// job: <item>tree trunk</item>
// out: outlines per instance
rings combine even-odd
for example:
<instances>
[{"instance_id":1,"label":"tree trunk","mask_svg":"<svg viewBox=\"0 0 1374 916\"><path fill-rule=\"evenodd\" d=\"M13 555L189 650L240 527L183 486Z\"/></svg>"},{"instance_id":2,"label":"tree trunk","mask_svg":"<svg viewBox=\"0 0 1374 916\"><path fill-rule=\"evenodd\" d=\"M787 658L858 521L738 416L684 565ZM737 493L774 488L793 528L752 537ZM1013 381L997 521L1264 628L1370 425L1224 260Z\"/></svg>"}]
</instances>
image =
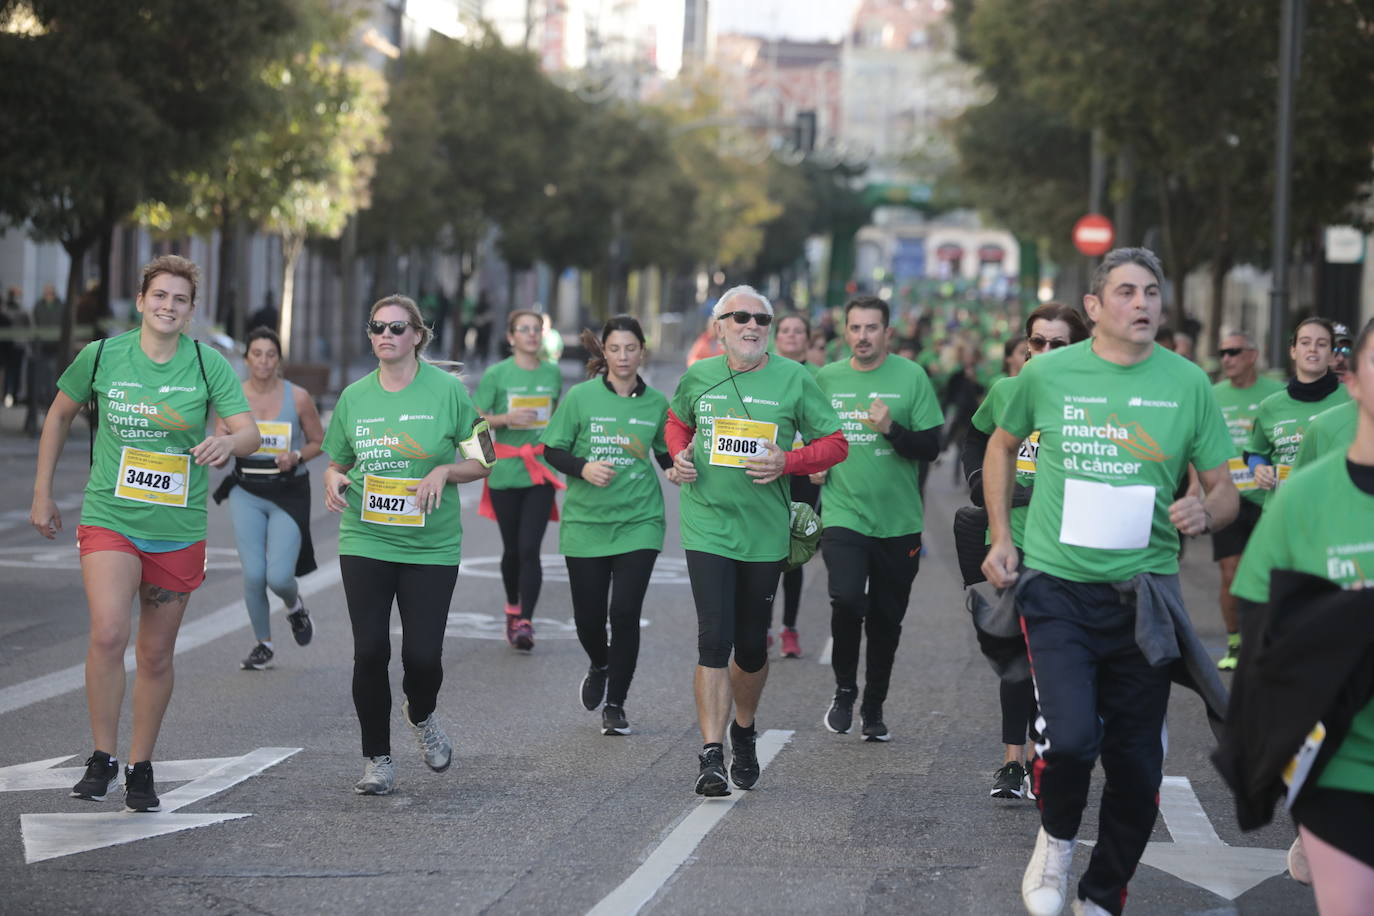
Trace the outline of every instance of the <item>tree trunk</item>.
<instances>
[{"instance_id":1,"label":"tree trunk","mask_svg":"<svg viewBox=\"0 0 1374 916\"><path fill-rule=\"evenodd\" d=\"M1225 281L1234 261L1230 231L1231 208L1229 183L1221 181L1217 218L1218 228L1211 266L1212 300L1210 304L1205 353L1214 356L1219 348L1221 325L1224 314L1224 303Z\"/></svg>"},{"instance_id":2,"label":"tree trunk","mask_svg":"<svg viewBox=\"0 0 1374 916\"><path fill-rule=\"evenodd\" d=\"M465 297L468 274L463 267L463 250L459 248L457 254L459 266L456 291L450 307L451 311L445 317L445 326L448 337L448 359L455 361L461 361L464 355L466 328L464 321L464 313Z\"/></svg>"},{"instance_id":3,"label":"tree trunk","mask_svg":"<svg viewBox=\"0 0 1374 916\"><path fill-rule=\"evenodd\" d=\"M97 317L93 319L93 326L98 326L99 321L110 314L111 262L115 226L112 222L100 233L98 252L98 268L99 284L96 291L95 313ZM100 333L93 328L93 337Z\"/></svg>"},{"instance_id":4,"label":"tree trunk","mask_svg":"<svg viewBox=\"0 0 1374 916\"><path fill-rule=\"evenodd\" d=\"M84 257L98 235L98 230L85 233L73 239L63 239L62 244L70 259L67 284L67 291L63 307L54 371L59 374L69 363L72 357L72 345L76 303L83 291L84 281Z\"/></svg>"},{"instance_id":5,"label":"tree trunk","mask_svg":"<svg viewBox=\"0 0 1374 916\"><path fill-rule=\"evenodd\" d=\"M244 330L242 310L238 301L237 238L236 221L227 203L222 200L219 248L219 274L217 281L216 313L219 321L235 339L242 339Z\"/></svg>"},{"instance_id":6,"label":"tree trunk","mask_svg":"<svg viewBox=\"0 0 1374 916\"><path fill-rule=\"evenodd\" d=\"M284 362L290 357L293 320L293 302L296 268L304 247L305 236L292 233L283 233L281 237L282 251L282 292L280 314L280 323L281 355Z\"/></svg>"},{"instance_id":7,"label":"tree trunk","mask_svg":"<svg viewBox=\"0 0 1374 916\"><path fill-rule=\"evenodd\" d=\"M1177 324L1184 314L1185 287L1186 274L1181 271L1178 252L1175 242L1175 232L1172 224L1173 214L1167 175L1161 172L1157 176L1158 197L1160 212L1160 226L1166 277L1172 271L1174 279L1173 283L1174 301L1171 313L1173 324Z\"/></svg>"}]
</instances>

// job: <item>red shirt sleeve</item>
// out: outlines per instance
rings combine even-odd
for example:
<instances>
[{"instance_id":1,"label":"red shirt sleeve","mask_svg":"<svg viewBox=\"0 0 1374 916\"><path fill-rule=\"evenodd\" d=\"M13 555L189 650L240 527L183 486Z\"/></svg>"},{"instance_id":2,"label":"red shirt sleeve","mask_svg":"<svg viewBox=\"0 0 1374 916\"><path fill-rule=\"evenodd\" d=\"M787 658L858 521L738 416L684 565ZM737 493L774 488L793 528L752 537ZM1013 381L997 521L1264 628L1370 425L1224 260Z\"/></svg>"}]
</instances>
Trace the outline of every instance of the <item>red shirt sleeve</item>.
<instances>
[{"instance_id":1,"label":"red shirt sleeve","mask_svg":"<svg viewBox=\"0 0 1374 916\"><path fill-rule=\"evenodd\" d=\"M683 421L670 409L667 415L667 421L664 432L669 454L675 456L690 445L691 439L696 429L688 425Z\"/></svg>"},{"instance_id":2,"label":"red shirt sleeve","mask_svg":"<svg viewBox=\"0 0 1374 916\"><path fill-rule=\"evenodd\" d=\"M841 430L815 440L805 446L786 452L784 474L810 474L826 470L846 459L848 451L848 443Z\"/></svg>"}]
</instances>

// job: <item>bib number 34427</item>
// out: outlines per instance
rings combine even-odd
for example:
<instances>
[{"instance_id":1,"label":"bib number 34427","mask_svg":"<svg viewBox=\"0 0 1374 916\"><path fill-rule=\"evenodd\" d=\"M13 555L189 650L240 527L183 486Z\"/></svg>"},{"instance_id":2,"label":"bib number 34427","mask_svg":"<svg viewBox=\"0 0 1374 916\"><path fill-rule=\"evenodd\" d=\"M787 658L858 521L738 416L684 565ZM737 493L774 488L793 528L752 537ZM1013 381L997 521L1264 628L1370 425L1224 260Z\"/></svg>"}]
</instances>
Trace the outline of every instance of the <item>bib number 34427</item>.
<instances>
[{"instance_id":1,"label":"bib number 34427","mask_svg":"<svg viewBox=\"0 0 1374 916\"><path fill-rule=\"evenodd\" d=\"M383 525L425 527L426 519L416 502L415 494L406 489L419 484L420 478L389 478L365 474L361 518L364 522Z\"/></svg>"}]
</instances>

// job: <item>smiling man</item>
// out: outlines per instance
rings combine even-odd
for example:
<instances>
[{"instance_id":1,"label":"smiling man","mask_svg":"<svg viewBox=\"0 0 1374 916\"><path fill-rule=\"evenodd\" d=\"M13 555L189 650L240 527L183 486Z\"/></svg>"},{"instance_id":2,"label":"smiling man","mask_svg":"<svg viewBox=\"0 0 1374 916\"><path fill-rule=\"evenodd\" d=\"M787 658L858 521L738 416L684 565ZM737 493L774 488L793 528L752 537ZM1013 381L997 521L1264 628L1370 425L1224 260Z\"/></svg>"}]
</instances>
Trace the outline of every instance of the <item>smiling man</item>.
<instances>
[{"instance_id":1,"label":"smiling man","mask_svg":"<svg viewBox=\"0 0 1374 916\"><path fill-rule=\"evenodd\" d=\"M1237 513L1238 496L1226 463L1234 448L1204 371L1154 343L1162 306L1162 268L1152 251L1130 247L1110 252L1096 271L1084 308L1096 326L1093 338L1035 358L1026 365L988 443L984 464L984 489L992 539L983 570L994 587L1016 587L1042 717L1034 781L1043 821L1022 884L1023 903L1035 916L1054 916L1064 907L1075 838L1086 806L1092 769L1099 755L1106 778L1096 847L1078 888L1076 912L1121 913L1127 887L1155 823L1163 757L1162 729L1170 691L1170 662L1203 653L1187 621L1178 580L1178 533L1195 536L1227 525ZM1021 570L1008 523L1016 454L1023 437L1040 430L1036 498L1031 502L1024 535L1025 570ZM1196 467L1207 496L1172 497L1190 462ZM1209 678L1214 700L1221 692L1210 660L1193 674Z\"/></svg>"}]
</instances>

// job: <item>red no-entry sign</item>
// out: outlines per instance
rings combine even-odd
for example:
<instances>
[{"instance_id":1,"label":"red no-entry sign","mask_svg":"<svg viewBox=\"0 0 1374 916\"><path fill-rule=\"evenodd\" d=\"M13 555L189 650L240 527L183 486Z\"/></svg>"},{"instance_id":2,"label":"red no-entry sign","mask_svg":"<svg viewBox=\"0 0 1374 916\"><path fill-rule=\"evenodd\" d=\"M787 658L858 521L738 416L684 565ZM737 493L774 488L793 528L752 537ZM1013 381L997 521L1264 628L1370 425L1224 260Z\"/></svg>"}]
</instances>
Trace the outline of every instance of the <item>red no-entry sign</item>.
<instances>
[{"instance_id":1,"label":"red no-entry sign","mask_svg":"<svg viewBox=\"0 0 1374 916\"><path fill-rule=\"evenodd\" d=\"M1072 236L1075 247L1085 256L1094 257L1100 256L1110 251L1115 240L1114 227L1108 218L1100 214L1090 213L1080 218L1074 225Z\"/></svg>"}]
</instances>

